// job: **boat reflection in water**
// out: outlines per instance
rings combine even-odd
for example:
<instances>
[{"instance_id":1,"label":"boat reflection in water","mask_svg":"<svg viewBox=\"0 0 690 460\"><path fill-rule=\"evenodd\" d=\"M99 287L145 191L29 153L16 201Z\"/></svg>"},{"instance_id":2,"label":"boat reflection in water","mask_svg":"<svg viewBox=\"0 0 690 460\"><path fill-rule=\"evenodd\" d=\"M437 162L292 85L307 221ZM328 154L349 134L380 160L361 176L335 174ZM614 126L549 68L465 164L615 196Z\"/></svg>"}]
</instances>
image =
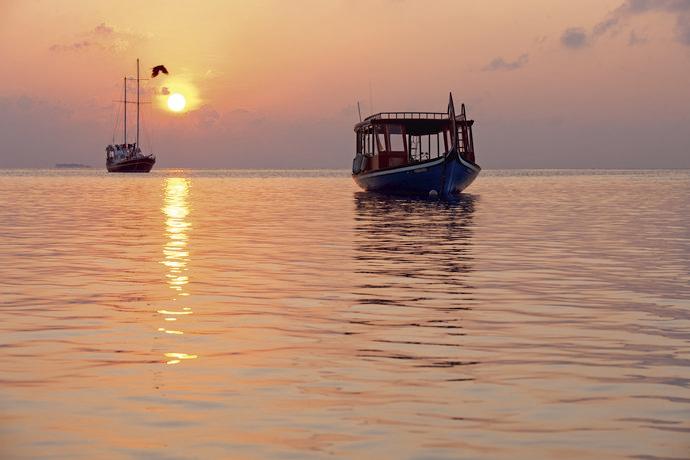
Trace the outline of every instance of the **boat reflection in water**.
<instances>
[{"instance_id":1,"label":"boat reflection in water","mask_svg":"<svg viewBox=\"0 0 690 460\"><path fill-rule=\"evenodd\" d=\"M166 274L168 286L174 293L168 306L157 310L164 320L163 326L158 328L159 333L176 336L184 335L183 326L186 319L193 314L192 308L186 305L185 301L189 295L187 289L189 281L188 268L189 252L188 243L191 224L187 219L189 214L188 197L190 185L188 179L182 178L166 178L165 183L165 196L162 211L165 217L165 229L166 241L163 251L164 259L160 262L168 269ZM180 352L178 347L164 353L166 364L177 364L185 360L198 358L196 355Z\"/></svg>"},{"instance_id":2,"label":"boat reflection in water","mask_svg":"<svg viewBox=\"0 0 690 460\"><path fill-rule=\"evenodd\" d=\"M359 192L355 194L357 247L360 253L357 259L365 262L362 273L367 273L373 268L383 269L383 274L388 271L413 279L420 277L423 272L427 274L421 278L430 280L468 288L465 275L471 271L471 242L473 231L473 219L477 196L464 193L454 200L445 202L385 196Z\"/></svg>"},{"instance_id":3,"label":"boat reflection in water","mask_svg":"<svg viewBox=\"0 0 690 460\"><path fill-rule=\"evenodd\" d=\"M453 201L445 202L418 200L357 193L355 197L355 272L360 281L353 294L357 300L350 317L352 323L367 326L376 335L359 352L362 357L389 362L393 369L404 360L413 367L438 368L442 380L471 380L466 367L458 367L478 363L464 356L460 341L464 335L463 317L474 303L471 275L473 268L472 243L475 209L478 199L473 195L463 194Z\"/></svg>"}]
</instances>

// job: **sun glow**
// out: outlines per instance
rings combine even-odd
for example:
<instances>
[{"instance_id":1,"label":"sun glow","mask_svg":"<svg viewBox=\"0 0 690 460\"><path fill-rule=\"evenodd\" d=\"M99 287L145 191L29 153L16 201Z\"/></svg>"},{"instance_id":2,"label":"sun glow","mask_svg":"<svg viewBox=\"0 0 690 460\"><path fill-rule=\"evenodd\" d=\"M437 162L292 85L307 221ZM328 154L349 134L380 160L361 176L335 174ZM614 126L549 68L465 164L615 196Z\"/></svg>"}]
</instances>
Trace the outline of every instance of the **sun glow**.
<instances>
[{"instance_id":1,"label":"sun glow","mask_svg":"<svg viewBox=\"0 0 690 460\"><path fill-rule=\"evenodd\" d=\"M169 109L175 112L180 112L185 109L186 103L186 99L182 94L178 93L174 93L169 96L167 100L167 104Z\"/></svg>"}]
</instances>

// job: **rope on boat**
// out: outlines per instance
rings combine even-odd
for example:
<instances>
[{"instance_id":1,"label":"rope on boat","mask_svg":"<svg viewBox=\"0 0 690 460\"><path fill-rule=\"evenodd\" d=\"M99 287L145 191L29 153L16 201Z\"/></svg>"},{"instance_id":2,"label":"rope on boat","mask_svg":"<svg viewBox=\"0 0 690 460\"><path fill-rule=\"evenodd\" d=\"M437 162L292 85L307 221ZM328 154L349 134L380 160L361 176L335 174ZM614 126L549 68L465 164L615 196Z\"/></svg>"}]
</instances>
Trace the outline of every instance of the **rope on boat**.
<instances>
[{"instance_id":1,"label":"rope on boat","mask_svg":"<svg viewBox=\"0 0 690 460\"><path fill-rule=\"evenodd\" d=\"M115 119L115 126L113 131L112 140L113 138L112 144L115 144L115 135L119 126L119 123L121 108L120 104L117 104L117 113Z\"/></svg>"}]
</instances>

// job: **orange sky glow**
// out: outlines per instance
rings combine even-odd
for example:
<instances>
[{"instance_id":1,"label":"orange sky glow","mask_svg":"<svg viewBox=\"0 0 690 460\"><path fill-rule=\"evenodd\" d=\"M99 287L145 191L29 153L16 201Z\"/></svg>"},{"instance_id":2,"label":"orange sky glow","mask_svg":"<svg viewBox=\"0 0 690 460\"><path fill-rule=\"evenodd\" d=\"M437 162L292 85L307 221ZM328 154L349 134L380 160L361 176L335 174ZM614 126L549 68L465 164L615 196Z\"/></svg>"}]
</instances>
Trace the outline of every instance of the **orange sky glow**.
<instances>
[{"instance_id":1,"label":"orange sky glow","mask_svg":"<svg viewBox=\"0 0 690 460\"><path fill-rule=\"evenodd\" d=\"M360 101L364 114L385 110L445 110L448 92L467 104L471 117L477 120L477 155L480 165L493 168L532 167L690 167L690 2L605 0L563 1L542 0L434 1L357 0L224 2L96 2L76 1L3 2L0 6L0 54L3 64L0 104L1 167L51 167L55 162L70 161L101 165L105 145L112 141L116 99L120 98L123 74L134 75L137 56L146 74L154 65L165 64L171 73L145 82L142 96L153 103L143 111L146 136L163 167L349 168L354 146L353 124L357 121L356 103ZM167 93L183 93L188 105L178 115L166 109Z\"/></svg>"}]
</instances>

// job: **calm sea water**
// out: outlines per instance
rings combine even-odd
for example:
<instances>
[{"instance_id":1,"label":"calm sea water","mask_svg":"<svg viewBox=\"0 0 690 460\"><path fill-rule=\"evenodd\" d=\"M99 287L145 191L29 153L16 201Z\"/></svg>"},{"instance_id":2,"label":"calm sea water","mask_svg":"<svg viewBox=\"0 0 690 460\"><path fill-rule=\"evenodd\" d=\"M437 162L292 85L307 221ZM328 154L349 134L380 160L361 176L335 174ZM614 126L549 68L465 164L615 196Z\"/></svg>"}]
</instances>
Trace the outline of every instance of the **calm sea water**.
<instances>
[{"instance_id":1,"label":"calm sea water","mask_svg":"<svg viewBox=\"0 0 690 460\"><path fill-rule=\"evenodd\" d=\"M304 459L337 457L372 459L690 459L690 172L486 171L457 202L447 203L384 198L360 193L344 171L161 171L136 177L87 171L5 171L0 176L0 458Z\"/></svg>"}]
</instances>

